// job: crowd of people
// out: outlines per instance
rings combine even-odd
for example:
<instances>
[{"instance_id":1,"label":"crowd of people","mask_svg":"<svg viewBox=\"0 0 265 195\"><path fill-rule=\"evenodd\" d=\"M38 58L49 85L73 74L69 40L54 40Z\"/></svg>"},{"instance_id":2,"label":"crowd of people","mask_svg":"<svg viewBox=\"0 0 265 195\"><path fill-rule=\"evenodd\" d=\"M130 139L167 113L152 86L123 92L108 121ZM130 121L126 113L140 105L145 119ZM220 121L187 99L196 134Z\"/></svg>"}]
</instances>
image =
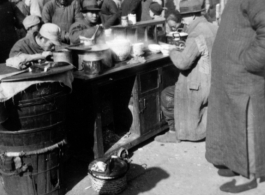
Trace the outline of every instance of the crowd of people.
<instances>
[{"instance_id":1,"label":"crowd of people","mask_svg":"<svg viewBox=\"0 0 265 195\"><path fill-rule=\"evenodd\" d=\"M157 14L161 14L163 10L162 5L162 1L156 0L137 1L125 0L43 0L2 0L0 3L0 21L1 25L0 36L0 46L1 52L0 59L0 63L4 63L12 55L9 55L11 49L19 39L30 39L31 34L36 35L43 24L50 23L57 25L60 28L58 36L61 43L66 44L75 44L80 42L79 37L80 35L89 38L93 35L98 26L100 29L97 33L98 36L102 36L104 29L107 29L114 25L120 25L121 15L136 14L138 21L142 20L155 19ZM148 17L142 17L140 13L148 12ZM149 15L149 9L155 10L152 16ZM144 5L146 10L142 10ZM20 44L16 44L17 48Z\"/></svg>"},{"instance_id":2,"label":"crowd of people","mask_svg":"<svg viewBox=\"0 0 265 195\"><path fill-rule=\"evenodd\" d=\"M159 0L36 0L24 0L11 3L7 0L1 0L0 5L0 52L0 63L4 62L10 57L18 57L22 62L47 57L55 47L59 47L65 44L80 44L80 36L90 38L95 35L100 40L104 40L104 31L114 25L120 24L121 17L130 14L136 14L137 21L166 18L167 28L163 30L176 32L180 30L188 33L185 48L181 51L173 49L169 51L169 56L172 62L179 71L178 80L174 86L167 87L161 94L161 107L169 127L169 131L162 135L157 136L154 140L164 143L178 143L182 141L198 141L206 138L206 159L216 167L219 175L234 178L233 180L220 186L221 191L236 193L256 188L258 179L265 176L265 155L263 151L265 147L265 119L265 81L264 76L265 54L265 0L239 0L227 1L219 27L213 23L215 6L219 1L211 1L209 9L205 10L204 0L180 0L177 9L169 9L164 13L164 6L167 2ZM20 35L21 39L16 38Z\"/></svg>"}]
</instances>

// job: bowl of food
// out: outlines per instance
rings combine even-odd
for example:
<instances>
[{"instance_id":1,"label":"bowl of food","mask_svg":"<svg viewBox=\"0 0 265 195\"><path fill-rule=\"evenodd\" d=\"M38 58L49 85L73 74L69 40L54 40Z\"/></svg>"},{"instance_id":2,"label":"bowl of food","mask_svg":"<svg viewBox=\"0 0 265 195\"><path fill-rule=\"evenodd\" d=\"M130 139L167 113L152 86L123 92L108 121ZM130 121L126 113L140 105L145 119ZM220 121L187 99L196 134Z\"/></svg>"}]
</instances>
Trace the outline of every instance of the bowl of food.
<instances>
[{"instance_id":1,"label":"bowl of food","mask_svg":"<svg viewBox=\"0 0 265 195\"><path fill-rule=\"evenodd\" d=\"M161 52L161 46L157 44L149 44L148 46L148 50L149 49L151 53L157 54L157 53Z\"/></svg>"}]
</instances>

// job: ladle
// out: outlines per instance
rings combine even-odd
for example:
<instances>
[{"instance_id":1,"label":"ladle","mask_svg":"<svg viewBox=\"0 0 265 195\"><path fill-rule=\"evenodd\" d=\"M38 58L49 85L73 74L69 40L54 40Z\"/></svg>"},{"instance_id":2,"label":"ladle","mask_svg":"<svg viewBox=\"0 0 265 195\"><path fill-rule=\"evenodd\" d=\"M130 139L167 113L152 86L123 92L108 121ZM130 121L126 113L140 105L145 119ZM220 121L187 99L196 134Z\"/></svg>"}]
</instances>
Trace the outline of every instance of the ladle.
<instances>
[{"instance_id":1,"label":"ladle","mask_svg":"<svg viewBox=\"0 0 265 195\"><path fill-rule=\"evenodd\" d=\"M85 45L90 45L90 46L94 44L95 44L95 38L97 33L99 29L99 25L97 25L97 27L95 31L95 32L91 38L87 38L87 37L80 36L80 39L83 40Z\"/></svg>"}]
</instances>

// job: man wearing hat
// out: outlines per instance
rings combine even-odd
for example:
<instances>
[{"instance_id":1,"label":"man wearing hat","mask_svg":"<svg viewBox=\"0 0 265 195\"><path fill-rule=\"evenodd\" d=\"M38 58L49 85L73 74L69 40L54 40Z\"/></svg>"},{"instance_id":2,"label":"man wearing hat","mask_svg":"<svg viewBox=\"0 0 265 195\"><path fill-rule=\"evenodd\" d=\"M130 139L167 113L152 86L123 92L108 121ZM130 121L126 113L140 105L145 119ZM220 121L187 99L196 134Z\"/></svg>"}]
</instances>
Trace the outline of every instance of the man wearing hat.
<instances>
[{"instance_id":1,"label":"man wearing hat","mask_svg":"<svg viewBox=\"0 0 265 195\"><path fill-rule=\"evenodd\" d=\"M25 61L30 61L38 59L45 58L53 53L50 52L54 49L55 46L59 46L61 45L60 40L60 29L57 25L50 23L45 23L41 28L39 32L36 32L16 42L10 52L9 57L19 56L24 57Z\"/></svg>"},{"instance_id":2,"label":"man wearing hat","mask_svg":"<svg viewBox=\"0 0 265 195\"><path fill-rule=\"evenodd\" d=\"M87 38L91 38L96 32L95 38L97 42L103 39L103 28L102 26L98 26L99 24L99 15L100 9L98 5L96 0L84 0L81 4L81 11L83 14L83 19L72 24L70 28L69 35L71 44L79 44L80 42L80 36L83 36Z\"/></svg>"},{"instance_id":3,"label":"man wearing hat","mask_svg":"<svg viewBox=\"0 0 265 195\"><path fill-rule=\"evenodd\" d=\"M26 17L23 21L24 28L28 31L27 32L26 36L29 36L34 33L39 31L41 27L42 23L39 17L35 15L30 15Z\"/></svg>"},{"instance_id":4,"label":"man wearing hat","mask_svg":"<svg viewBox=\"0 0 265 195\"><path fill-rule=\"evenodd\" d=\"M158 3L156 2L152 2L149 7L149 13L151 18L155 20L164 19L161 15L163 11L163 7Z\"/></svg>"},{"instance_id":5,"label":"man wearing hat","mask_svg":"<svg viewBox=\"0 0 265 195\"><path fill-rule=\"evenodd\" d=\"M187 25L186 32L188 33L188 37L186 41L186 45L183 51L173 50L169 52L170 59L179 71L178 80L175 85L167 88L161 94L161 106L164 114L169 125L169 132L155 138L156 141L166 143L174 143L179 142L182 140L196 141L204 139L206 135L206 126L208 102L208 97L210 88L211 68L211 51L217 30L217 26L210 23L202 16L203 8L203 1L195 0L184 0L180 2L180 13L182 17L182 22Z\"/></svg>"}]
</instances>

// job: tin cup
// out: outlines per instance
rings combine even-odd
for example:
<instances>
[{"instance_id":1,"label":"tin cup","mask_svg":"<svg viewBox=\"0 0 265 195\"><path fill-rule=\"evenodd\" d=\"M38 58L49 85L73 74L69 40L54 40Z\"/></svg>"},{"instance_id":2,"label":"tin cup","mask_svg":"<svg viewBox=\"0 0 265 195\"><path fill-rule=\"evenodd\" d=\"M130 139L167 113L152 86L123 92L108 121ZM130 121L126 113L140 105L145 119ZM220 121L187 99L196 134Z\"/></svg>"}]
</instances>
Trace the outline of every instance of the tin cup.
<instances>
[{"instance_id":1,"label":"tin cup","mask_svg":"<svg viewBox=\"0 0 265 195\"><path fill-rule=\"evenodd\" d=\"M125 27L127 27L129 24L128 17L126 16L122 16L121 19L121 25Z\"/></svg>"},{"instance_id":2,"label":"tin cup","mask_svg":"<svg viewBox=\"0 0 265 195\"><path fill-rule=\"evenodd\" d=\"M144 53L144 44L142 43L135 43L133 44L132 45L132 51L131 55L134 57L143 55Z\"/></svg>"}]
</instances>

